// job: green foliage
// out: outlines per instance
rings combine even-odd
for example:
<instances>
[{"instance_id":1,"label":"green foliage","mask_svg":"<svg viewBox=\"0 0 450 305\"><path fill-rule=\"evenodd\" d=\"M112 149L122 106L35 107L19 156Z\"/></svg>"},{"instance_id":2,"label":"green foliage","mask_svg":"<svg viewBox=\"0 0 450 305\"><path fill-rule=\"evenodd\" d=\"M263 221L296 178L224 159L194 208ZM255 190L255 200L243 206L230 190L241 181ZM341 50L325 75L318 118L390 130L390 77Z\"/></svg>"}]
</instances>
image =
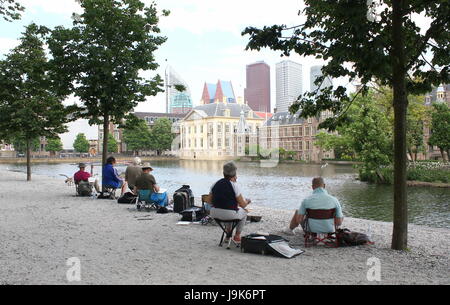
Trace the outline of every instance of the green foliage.
<instances>
[{"instance_id":1,"label":"green foliage","mask_svg":"<svg viewBox=\"0 0 450 305\"><path fill-rule=\"evenodd\" d=\"M53 152L58 152L62 150L63 149L63 145L61 140L59 136L51 138L50 138L47 140L46 151Z\"/></svg>"},{"instance_id":2,"label":"green foliage","mask_svg":"<svg viewBox=\"0 0 450 305\"><path fill-rule=\"evenodd\" d=\"M26 28L19 45L8 54L5 60L0 61L0 117L0 138L7 140L13 138L18 138L28 142L41 136L50 138L67 131L66 123L70 121L69 112L73 109L64 107L62 103L66 95L56 93L54 86L54 80L49 72L49 66L44 49L43 39L49 31L44 27L40 27L34 24L30 24ZM31 180L30 162L27 166L27 179Z\"/></svg>"},{"instance_id":3,"label":"green foliage","mask_svg":"<svg viewBox=\"0 0 450 305\"><path fill-rule=\"evenodd\" d=\"M110 132L108 135L108 152L111 153L117 153L118 151L118 144L116 140L112 134Z\"/></svg>"},{"instance_id":4,"label":"green foliage","mask_svg":"<svg viewBox=\"0 0 450 305\"><path fill-rule=\"evenodd\" d=\"M74 141L73 146L75 150L76 151L80 153L87 153L89 150L90 146L89 142L86 137L84 133L78 133Z\"/></svg>"},{"instance_id":5,"label":"green foliage","mask_svg":"<svg viewBox=\"0 0 450 305\"><path fill-rule=\"evenodd\" d=\"M148 126L145 120L140 119L134 124L127 124L123 131L123 135L124 141L127 145L128 149L133 151L137 151L149 149L151 145L151 140L152 136Z\"/></svg>"},{"instance_id":6,"label":"green foliage","mask_svg":"<svg viewBox=\"0 0 450 305\"><path fill-rule=\"evenodd\" d=\"M16 138L18 137L14 138L13 138L10 143L12 143L14 147L15 151L22 153L26 153L27 148L26 144L26 140L22 138ZM40 139L38 136L30 141L30 149L35 152L39 150L40 146Z\"/></svg>"},{"instance_id":7,"label":"green foliage","mask_svg":"<svg viewBox=\"0 0 450 305\"><path fill-rule=\"evenodd\" d=\"M0 16L2 16L4 20L9 21L16 20L21 18L21 16L20 12L24 12L24 7L14 0L0 0Z\"/></svg>"},{"instance_id":8,"label":"green foliage","mask_svg":"<svg viewBox=\"0 0 450 305\"><path fill-rule=\"evenodd\" d=\"M424 162L419 162L409 163L407 170L407 181L415 181L437 183L450 183L450 168L448 164L444 165L438 162L422 161ZM372 175L368 174L360 177L362 181L376 182L377 183L393 184L393 179L394 175L392 166L388 166L380 169L379 174L381 175Z\"/></svg>"},{"instance_id":9,"label":"green foliage","mask_svg":"<svg viewBox=\"0 0 450 305\"><path fill-rule=\"evenodd\" d=\"M440 148L441 152L445 151L450 152L450 108L446 104L442 103L433 104L434 111L432 112L431 131L431 135L429 139L429 144Z\"/></svg>"},{"instance_id":10,"label":"green foliage","mask_svg":"<svg viewBox=\"0 0 450 305\"><path fill-rule=\"evenodd\" d=\"M316 135L316 139L315 144L325 151L332 150L334 151L335 157L336 159L349 160L355 160L355 153L353 147L353 139L351 134L331 134L321 131Z\"/></svg>"},{"instance_id":11,"label":"green foliage","mask_svg":"<svg viewBox=\"0 0 450 305\"><path fill-rule=\"evenodd\" d=\"M140 0L84 0L80 3L84 11L81 15L74 19L73 27L68 29L61 27L55 28L49 40L49 48L53 58L52 62L53 74L58 78L59 90L65 93L73 93L82 103L75 115L89 119L89 124L104 124L105 133L108 133L109 120L119 125L127 114L140 102L146 101L146 96L153 96L162 91L162 78L158 75L151 79L145 79L142 72L156 70L159 65L155 62L154 53L161 44L165 42L166 38L159 35L160 31L158 26L159 18L155 2L146 7ZM103 145L107 148L108 144L105 136ZM163 15L167 15L168 11L163 11ZM102 158L107 158L105 153Z\"/></svg>"},{"instance_id":12,"label":"green foliage","mask_svg":"<svg viewBox=\"0 0 450 305\"><path fill-rule=\"evenodd\" d=\"M158 151L158 155L162 151L171 149L171 145L174 138L174 136L171 131L172 126L172 122L167 118L158 118L151 129L150 144L151 149Z\"/></svg>"}]
</instances>

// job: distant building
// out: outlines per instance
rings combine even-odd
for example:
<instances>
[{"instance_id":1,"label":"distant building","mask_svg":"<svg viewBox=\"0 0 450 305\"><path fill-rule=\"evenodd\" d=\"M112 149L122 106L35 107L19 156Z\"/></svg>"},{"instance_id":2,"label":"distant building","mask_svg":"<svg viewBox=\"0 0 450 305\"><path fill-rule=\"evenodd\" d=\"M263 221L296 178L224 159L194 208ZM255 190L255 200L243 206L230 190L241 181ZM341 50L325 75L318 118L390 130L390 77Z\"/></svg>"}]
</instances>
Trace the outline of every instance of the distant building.
<instances>
[{"instance_id":1,"label":"distant building","mask_svg":"<svg viewBox=\"0 0 450 305\"><path fill-rule=\"evenodd\" d=\"M151 129L157 120L161 118L168 118L173 124L177 122L183 118L186 114L178 113L166 113L144 112L134 112L133 114L137 117L146 121L147 125ZM111 123L109 127L109 133L113 135L118 144L118 153L124 153L128 151L127 146L123 138L123 129L119 128L118 125ZM103 145L103 138L104 134L102 125L99 125L99 134L98 147L97 151L101 154Z\"/></svg>"},{"instance_id":2,"label":"distant building","mask_svg":"<svg viewBox=\"0 0 450 305\"><path fill-rule=\"evenodd\" d=\"M323 66L319 65L317 66L312 66L310 69L310 92L312 92L316 91L319 87L319 86L314 83L317 78L317 77L322 76L322 72L321 70ZM326 77L322 83L320 87L321 90L322 89L331 86L332 86L332 80L328 77ZM320 90L319 92L316 93L320 93Z\"/></svg>"},{"instance_id":3,"label":"distant building","mask_svg":"<svg viewBox=\"0 0 450 305\"><path fill-rule=\"evenodd\" d=\"M180 136L180 145L179 158L184 159L217 160L223 160L232 159L236 156L245 154L245 145L257 144L257 129L263 125L264 119L259 116L247 105L240 103L230 103L216 102L198 106L191 110L184 119L179 122Z\"/></svg>"},{"instance_id":4,"label":"distant building","mask_svg":"<svg viewBox=\"0 0 450 305\"><path fill-rule=\"evenodd\" d=\"M282 148L287 151L295 152L294 158L298 160L302 160L314 162L319 162L325 158L334 158L334 151L324 151L314 144L318 130L318 124L331 115L331 112L327 111L322 113L320 118L314 117L306 119L300 117L299 114L291 114L288 112L277 112L260 128L259 141L260 146L265 149Z\"/></svg>"},{"instance_id":5,"label":"distant building","mask_svg":"<svg viewBox=\"0 0 450 305\"><path fill-rule=\"evenodd\" d=\"M435 103L446 103L449 108L450 106L450 84L444 84L437 87L433 88L433 90L425 95L425 105L431 107ZM429 139L432 133L431 126L431 122L424 122L424 136L425 154L422 153L418 154L418 159L436 159L434 160L442 159L442 155L440 149L436 146L429 145ZM450 156L447 155L447 160L449 160Z\"/></svg>"},{"instance_id":6,"label":"distant building","mask_svg":"<svg viewBox=\"0 0 450 305\"><path fill-rule=\"evenodd\" d=\"M170 65L166 69L166 81L167 99L166 112L171 113L185 113L189 112L192 108L193 104L192 105L191 93L188 85L177 73ZM176 89L174 85L182 85L185 87L185 91L181 92Z\"/></svg>"},{"instance_id":7,"label":"distant building","mask_svg":"<svg viewBox=\"0 0 450 305\"><path fill-rule=\"evenodd\" d=\"M218 80L217 84L205 83L204 86L201 101L202 99L202 104L206 104L215 103L216 101L223 102L232 103L236 103L236 99L231 81L224 81Z\"/></svg>"},{"instance_id":8,"label":"distant building","mask_svg":"<svg viewBox=\"0 0 450 305\"><path fill-rule=\"evenodd\" d=\"M8 144L3 141L0 141L0 157L15 157L16 155L16 151L15 153L14 147L12 144Z\"/></svg>"},{"instance_id":9,"label":"distant building","mask_svg":"<svg viewBox=\"0 0 450 305\"><path fill-rule=\"evenodd\" d=\"M294 62L290 60L286 60L276 64L276 112L286 112L289 110L289 106L293 104L302 93L303 92L302 85L303 81L302 72L302 65L298 63Z\"/></svg>"},{"instance_id":10,"label":"distant building","mask_svg":"<svg viewBox=\"0 0 450 305\"><path fill-rule=\"evenodd\" d=\"M250 108L256 111L271 112L270 85L270 66L263 61L260 61L255 63L247 65L246 68L246 87L244 90L244 98Z\"/></svg>"}]
</instances>

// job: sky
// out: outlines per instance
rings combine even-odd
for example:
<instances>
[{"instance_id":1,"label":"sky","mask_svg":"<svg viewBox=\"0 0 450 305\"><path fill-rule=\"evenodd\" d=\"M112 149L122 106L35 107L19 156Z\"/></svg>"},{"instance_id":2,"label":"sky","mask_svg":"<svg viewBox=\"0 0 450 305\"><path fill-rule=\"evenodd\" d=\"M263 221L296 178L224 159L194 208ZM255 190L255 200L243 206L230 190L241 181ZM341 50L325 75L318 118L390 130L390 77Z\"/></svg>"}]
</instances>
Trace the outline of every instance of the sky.
<instances>
[{"instance_id":1,"label":"sky","mask_svg":"<svg viewBox=\"0 0 450 305\"><path fill-rule=\"evenodd\" d=\"M167 63L188 83L194 105L199 105L204 83L216 83L218 79L232 82L236 96L243 96L245 85L245 73L247 64L262 60L271 66L271 97L272 111L275 106L275 64L283 60L288 59L301 63L303 67L303 90L309 90L309 68L314 65L323 64L323 61L311 57L305 58L294 54L289 58L283 57L277 52L265 49L258 52L245 50L249 37L240 34L248 26L259 27L276 24L297 25L305 21L297 13L305 7L303 1L293 0L276 1L270 0L229 0L225 1L209 0L155 0L158 8L170 10L170 16L160 18L161 34L169 39L155 52L156 61L161 65L156 72L163 77ZM75 0L16 0L26 7L21 20L12 22L0 21L0 58L18 44L18 40L25 26L32 22L50 27L54 27L60 25L70 27L72 23L71 17L73 12L81 13L81 8ZM78 132L85 132L89 140L98 138L96 126L89 127L84 120L69 125L69 132L61 136L64 148L72 148L73 139ZM149 97L145 103L140 103L134 111L165 112L165 93L161 93L154 97ZM334 84L347 84L345 80L336 80ZM143 0L145 4L150 4L152 0Z\"/></svg>"}]
</instances>

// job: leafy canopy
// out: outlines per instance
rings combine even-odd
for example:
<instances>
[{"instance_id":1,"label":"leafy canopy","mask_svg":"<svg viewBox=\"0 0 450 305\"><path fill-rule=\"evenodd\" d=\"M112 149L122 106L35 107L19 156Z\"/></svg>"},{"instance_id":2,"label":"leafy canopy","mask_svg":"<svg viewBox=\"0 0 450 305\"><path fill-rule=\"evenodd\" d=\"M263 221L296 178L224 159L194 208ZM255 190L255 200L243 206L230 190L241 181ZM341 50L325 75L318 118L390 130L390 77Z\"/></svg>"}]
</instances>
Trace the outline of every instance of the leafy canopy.
<instances>
[{"instance_id":1,"label":"leafy canopy","mask_svg":"<svg viewBox=\"0 0 450 305\"><path fill-rule=\"evenodd\" d=\"M89 142L86 137L84 133L78 133L76 137L73 144L75 151L82 153L87 153L89 150L90 146Z\"/></svg>"},{"instance_id":2,"label":"leafy canopy","mask_svg":"<svg viewBox=\"0 0 450 305\"><path fill-rule=\"evenodd\" d=\"M67 108L61 103L66 96L55 93L53 80L50 76L48 62L44 50L43 39L48 32L46 28L32 24L27 26L18 46L12 50L0 64L0 109L0 135L3 139L16 138L30 140L43 136L50 138L67 131L66 123L70 121L68 116L72 108Z\"/></svg>"},{"instance_id":3,"label":"leafy canopy","mask_svg":"<svg viewBox=\"0 0 450 305\"><path fill-rule=\"evenodd\" d=\"M4 20L9 21L16 20L20 19L21 15L22 14L19 13L24 11L24 7L14 0L0 0L0 16L2 16Z\"/></svg>"},{"instance_id":4,"label":"leafy canopy","mask_svg":"<svg viewBox=\"0 0 450 305\"><path fill-rule=\"evenodd\" d=\"M162 79L157 75L151 79L143 78L143 72L157 69L158 65L155 61L154 52L167 39L159 35L160 31L157 25L159 18L155 3L147 7L139 0L84 0L80 3L84 10L83 14L74 17L73 27L68 29L60 26L55 28L49 41L49 48L53 57L53 73L57 78L60 85L59 90L65 93L73 93L80 98L82 105L77 113L79 117L88 118L90 124L101 124L104 118L110 118L113 122L120 124L123 118L140 102L145 101L147 96L152 96L161 91ZM164 15L169 14L164 11Z\"/></svg>"},{"instance_id":5,"label":"leafy canopy","mask_svg":"<svg viewBox=\"0 0 450 305\"><path fill-rule=\"evenodd\" d=\"M293 52L303 56L313 56L327 61L322 69L323 75L317 78L315 82L319 87L327 76L333 78L345 77L351 82L357 82L361 84L358 94L366 94L373 79L383 85L391 86L393 82L393 60L395 52L393 45L392 31L393 27L392 1L382 0L381 12L375 22L366 16L370 13L366 0L340 0L328 1L304 0L306 7L299 14L304 22L300 25L289 27L285 25L266 26L261 29L249 26L241 33L251 35L246 49L259 50L265 47L281 51L283 55L288 56ZM404 27L403 32L406 52L405 56L406 70L411 77L406 79L408 93L415 94L430 91L433 84L447 83L449 79L450 45L450 1L437 1L412 0L404 1L401 13ZM341 85L334 88L330 86L314 92L307 92L298 98L290 108L290 112L297 112L300 108L302 117L311 117L323 110L332 110L336 117L325 120L320 126L332 129L344 122L349 105L353 98L347 92L346 88ZM431 19L430 27L423 33L414 21L419 13Z\"/></svg>"}]
</instances>

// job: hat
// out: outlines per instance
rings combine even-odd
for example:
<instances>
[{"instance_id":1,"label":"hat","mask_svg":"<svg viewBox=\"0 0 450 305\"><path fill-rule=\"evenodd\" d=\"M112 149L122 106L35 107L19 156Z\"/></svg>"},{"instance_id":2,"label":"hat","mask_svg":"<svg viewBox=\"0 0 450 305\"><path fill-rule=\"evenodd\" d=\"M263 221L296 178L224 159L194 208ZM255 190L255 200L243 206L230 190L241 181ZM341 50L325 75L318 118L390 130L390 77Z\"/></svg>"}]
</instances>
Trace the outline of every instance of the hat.
<instances>
[{"instance_id":1,"label":"hat","mask_svg":"<svg viewBox=\"0 0 450 305\"><path fill-rule=\"evenodd\" d=\"M84 163L79 163L78 167L81 168L86 168L86 164Z\"/></svg>"},{"instance_id":2,"label":"hat","mask_svg":"<svg viewBox=\"0 0 450 305\"><path fill-rule=\"evenodd\" d=\"M142 170L148 169L148 168L152 170L154 169L152 168L150 163L149 162L145 162L142 166Z\"/></svg>"},{"instance_id":3,"label":"hat","mask_svg":"<svg viewBox=\"0 0 450 305\"><path fill-rule=\"evenodd\" d=\"M223 174L226 176L232 177L236 176L236 172L237 168L234 162L231 161L224 164L223 169Z\"/></svg>"}]
</instances>

